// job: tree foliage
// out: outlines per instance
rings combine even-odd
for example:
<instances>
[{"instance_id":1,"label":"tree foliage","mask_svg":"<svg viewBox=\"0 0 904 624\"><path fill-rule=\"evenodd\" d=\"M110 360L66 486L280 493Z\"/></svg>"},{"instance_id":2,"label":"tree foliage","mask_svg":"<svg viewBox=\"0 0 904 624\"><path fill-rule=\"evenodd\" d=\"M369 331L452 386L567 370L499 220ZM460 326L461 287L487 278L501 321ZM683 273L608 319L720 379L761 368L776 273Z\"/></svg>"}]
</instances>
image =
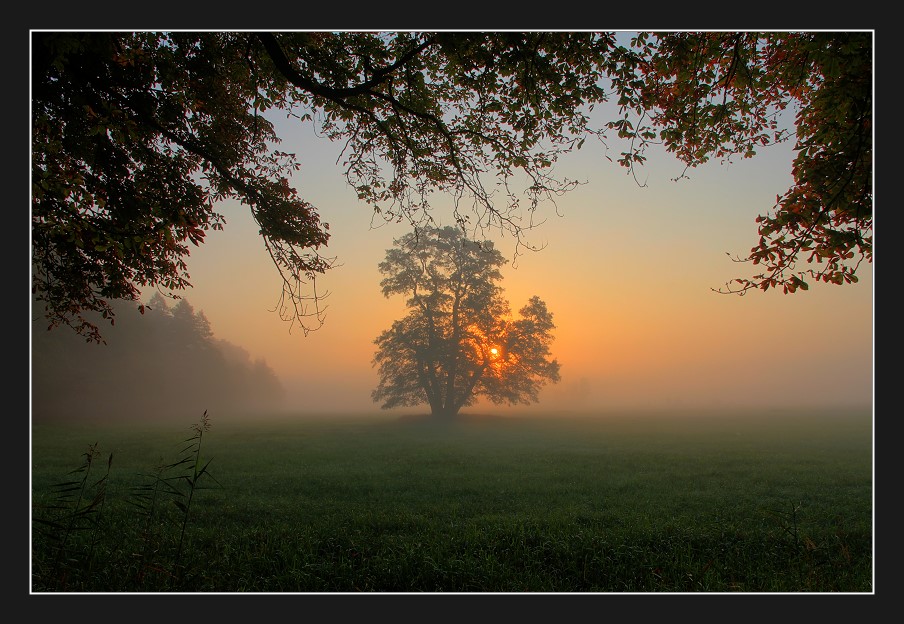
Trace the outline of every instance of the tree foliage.
<instances>
[{"instance_id":1,"label":"tree foliage","mask_svg":"<svg viewBox=\"0 0 904 624\"><path fill-rule=\"evenodd\" d=\"M754 277L737 279L726 291L806 288L805 275L837 284L855 281L858 263L872 260L872 37L870 32L701 32L641 33L630 41L611 32L36 32L32 34L32 209L33 291L44 302L51 327L66 323L90 339L101 340L98 328L82 312L97 312L112 321L114 298L138 301L141 287L160 286L177 293L191 285L185 258L210 230L224 226L216 204L228 197L246 204L260 228L263 243L283 279L281 314L307 331L321 323L314 280L333 264L323 253L329 240L329 226L289 182L300 163L295 154L282 151L272 121L281 115L316 126L320 134L343 145L343 171L361 201L382 218L429 225L434 192L453 199L457 222L474 232L501 227L529 247L522 234L535 225L537 207L555 200L580 182L557 177L553 168L562 155L582 146L587 137L626 144L617 160L631 171L644 163L649 145L661 144L692 168L712 158L749 157L768 144L795 138L794 184L758 222L760 240L743 259L764 269ZM609 100L618 105L615 116L598 127L591 125L593 108ZM793 133L777 123L780 111L797 107Z\"/></svg>"},{"instance_id":2,"label":"tree foliage","mask_svg":"<svg viewBox=\"0 0 904 624\"><path fill-rule=\"evenodd\" d=\"M762 271L751 278L736 278L722 292L737 292L781 286L786 293L808 288L806 277L837 284L857 282L856 271L862 260L872 261L873 156L872 145L873 41L870 32L826 32L804 33L709 32L654 35L640 33L615 85L624 119L608 124L635 147L623 156L623 164L632 168L650 142L657 138L691 168L712 158L753 157L762 147L794 137L793 186L778 198L770 214L757 216L759 240L743 260L759 266ZM793 135L780 125L778 115L789 106L796 109ZM633 112L642 121L635 127L628 120ZM801 261L812 267L800 270Z\"/></svg>"},{"instance_id":3,"label":"tree foliage","mask_svg":"<svg viewBox=\"0 0 904 624\"><path fill-rule=\"evenodd\" d=\"M459 227L427 227L397 239L378 267L384 276L381 285L384 296L404 295L409 313L376 339L377 350L374 361L379 373L379 384L372 394L374 401L382 401L382 408L428 404L434 415L452 416L482 396L497 404L527 404L538 401L538 392L546 383L559 381L559 363L550 357L549 346L553 339L552 315L542 300L535 296L520 310L520 318L512 320L509 304L502 296L500 267L506 262L492 242L468 240Z\"/></svg>"}]
</instances>

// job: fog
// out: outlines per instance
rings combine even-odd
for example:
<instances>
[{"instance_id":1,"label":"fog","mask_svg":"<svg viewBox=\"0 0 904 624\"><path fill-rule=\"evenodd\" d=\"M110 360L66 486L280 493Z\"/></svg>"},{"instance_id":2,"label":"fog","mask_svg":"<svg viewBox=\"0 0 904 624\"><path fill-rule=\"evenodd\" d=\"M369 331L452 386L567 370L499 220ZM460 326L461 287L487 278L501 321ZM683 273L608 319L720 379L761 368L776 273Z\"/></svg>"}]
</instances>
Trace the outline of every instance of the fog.
<instances>
[{"instance_id":1,"label":"fog","mask_svg":"<svg viewBox=\"0 0 904 624\"><path fill-rule=\"evenodd\" d=\"M322 374L279 376L262 357L253 356L247 345L240 345L218 338L203 309L195 310L187 298L177 301L156 298L145 315L135 314L135 303L119 302L115 326L99 322L106 344L90 343L66 326L49 330L38 305L32 311L31 409L33 422L128 422L193 423L206 411L217 421L261 422L274 419L371 415L375 418L407 418L430 413L427 405L380 411L370 397L376 378L367 361L349 363L348 375L335 367L326 367ZM768 393L761 393L759 402L754 401L756 376L738 375L734 383L713 384L705 374L697 375L699 402L685 398L695 393L686 376L676 372L674 388L660 380L656 386L644 385L643 380L604 380L583 374L571 375L566 361L561 382L543 389L537 404L508 406L481 401L461 411L465 419L489 416L538 417L627 414L648 417L665 413L674 416L710 413L757 414L764 418L787 409L823 413L871 411L871 406L861 400L840 401L837 394L828 393L826 402L814 401L812 393L804 393L798 402L785 398L780 402L772 401Z\"/></svg>"},{"instance_id":2,"label":"fog","mask_svg":"<svg viewBox=\"0 0 904 624\"><path fill-rule=\"evenodd\" d=\"M142 317L130 312L136 305L122 302L113 307L118 311L114 326L102 320L99 325L106 344L88 341L64 325L49 331L37 305L33 314L31 353L32 422L63 421L105 421L109 422L152 421L194 422L206 411L227 418L243 417L250 413L265 413L285 410L285 390L276 375L264 360L252 358L245 348L215 337L203 311L195 311L187 298L171 304L160 297Z\"/></svg>"}]
</instances>

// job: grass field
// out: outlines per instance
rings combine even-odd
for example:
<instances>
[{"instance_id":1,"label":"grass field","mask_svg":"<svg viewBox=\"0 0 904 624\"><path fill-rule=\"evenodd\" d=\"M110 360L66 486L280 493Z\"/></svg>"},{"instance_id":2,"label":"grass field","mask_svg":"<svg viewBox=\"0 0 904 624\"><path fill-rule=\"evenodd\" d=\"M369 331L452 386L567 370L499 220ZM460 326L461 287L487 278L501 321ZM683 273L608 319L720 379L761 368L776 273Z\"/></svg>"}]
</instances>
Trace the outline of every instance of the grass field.
<instances>
[{"instance_id":1,"label":"grass field","mask_svg":"<svg viewBox=\"0 0 904 624\"><path fill-rule=\"evenodd\" d=\"M608 593L711 592L873 592L872 414L864 412L563 415L539 417L465 415L456 422L433 423L422 418L385 415L262 420L241 424L211 419L211 428L198 437L189 425L34 425L32 431L32 592L468 592L604 592ZM96 451L88 473L76 472L93 444ZM157 473L155 467L187 461Z\"/></svg>"}]
</instances>

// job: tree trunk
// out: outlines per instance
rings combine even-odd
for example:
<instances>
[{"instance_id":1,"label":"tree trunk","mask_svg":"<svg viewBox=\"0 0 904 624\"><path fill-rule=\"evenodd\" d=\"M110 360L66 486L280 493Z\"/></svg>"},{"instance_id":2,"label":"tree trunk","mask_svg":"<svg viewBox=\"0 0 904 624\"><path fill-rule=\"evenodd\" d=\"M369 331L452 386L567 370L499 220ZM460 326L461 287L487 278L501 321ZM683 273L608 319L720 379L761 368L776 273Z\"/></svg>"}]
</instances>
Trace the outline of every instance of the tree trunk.
<instances>
[{"instance_id":1,"label":"tree trunk","mask_svg":"<svg viewBox=\"0 0 904 624\"><path fill-rule=\"evenodd\" d=\"M454 419L457 415L460 408L453 406L443 406L438 408L432 408L431 415L437 419L448 420Z\"/></svg>"}]
</instances>

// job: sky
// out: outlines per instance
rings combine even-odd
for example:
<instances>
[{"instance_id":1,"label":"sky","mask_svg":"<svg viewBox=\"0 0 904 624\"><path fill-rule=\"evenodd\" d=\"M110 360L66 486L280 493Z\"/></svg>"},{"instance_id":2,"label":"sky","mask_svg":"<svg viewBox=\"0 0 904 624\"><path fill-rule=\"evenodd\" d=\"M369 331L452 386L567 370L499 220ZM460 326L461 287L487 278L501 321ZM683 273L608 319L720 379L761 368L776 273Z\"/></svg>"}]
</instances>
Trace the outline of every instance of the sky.
<instances>
[{"instance_id":1,"label":"sky","mask_svg":"<svg viewBox=\"0 0 904 624\"><path fill-rule=\"evenodd\" d=\"M735 277L753 277L754 267L731 259L744 256L758 240L755 217L767 213L791 184L792 144L763 148L755 157L726 164L715 161L687 172L690 179L674 180L685 168L673 155L654 151L636 178L607 158L603 145L588 143L557 165L557 175L587 182L552 205L542 205L537 216L546 221L528 234L528 240L544 249L515 256L514 239L498 232L486 232L507 259L501 284L514 311L535 294L545 301L557 324L551 352L561 365L561 382L542 389L539 404L514 408L522 412L648 409L688 409L869 407L873 396L873 266L861 265L858 284L841 286L818 283L794 294L754 291L740 297L713 292ZM330 227L331 239L325 255L337 258L337 265L317 280L318 292L327 292L324 326L307 334L280 319L276 310L281 282L246 207L227 201L217 207L227 220L224 231L211 231L203 245L192 249L188 267L193 287L181 294L207 316L215 336L245 348L255 358L263 358L284 383L291 412L366 412L380 409L370 396L377 383L373 340L406 312L401 297L387 299L381 294L378 263L410 225L373 222L371 208L360 202L341 174L340 146L315 135L312 125L277 123L283 149L297 154L302 165L293 180L302 197L313 204ZM434 213L441 226L454 223L447 207ZM469 411L499 410L490 404L478 404ZM619 146L611 143L609 155L614 159Z\"/></svg>"}]
</instances>

